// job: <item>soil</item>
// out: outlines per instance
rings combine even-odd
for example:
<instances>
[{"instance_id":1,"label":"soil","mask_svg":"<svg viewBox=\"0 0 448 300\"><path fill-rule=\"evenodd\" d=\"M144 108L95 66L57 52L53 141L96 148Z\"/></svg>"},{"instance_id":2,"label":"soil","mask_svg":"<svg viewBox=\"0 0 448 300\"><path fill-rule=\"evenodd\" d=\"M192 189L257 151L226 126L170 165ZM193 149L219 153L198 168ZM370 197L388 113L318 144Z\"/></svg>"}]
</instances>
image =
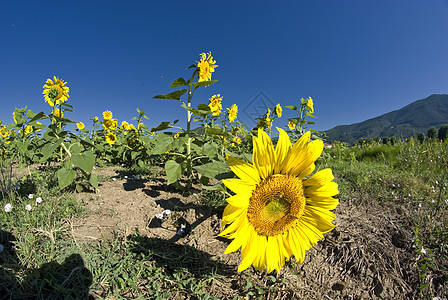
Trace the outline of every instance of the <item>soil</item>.
<instances>
[{"instance_id":1,"label":"soil","mask_svg":"<svg viewBox=\"0 0 448 300\"><path fill-rule=\"evenodd\" d=\"M280 274L257 271L251 267L243 273L251 278L252 284L267 287L268 291L262 298L272 299L404 299L416 297L415 255L411 247L411 232L407 231L398 206L393 204L385 205L364 198L342 201L335 211L337 227L326 235L316 246L307 251L303 264L296 264L294 258L284 266ZM129 236L138 228L141 235L160 242L160 247L167 253L193 247L204 262L205 267L213 265L218 266L219 280L215 280L208 293L219 298L231 298L247 295L247 282L237 270L240 260L239 252L224 255L224 251L231 241L217 237L220 230L221 210L201 205L200 192L189 195L183 195L167 184L164 176L148 178L135 178L130 174L119 173L117 168L110 168L101 171L101 175L112 176L115 180L102 182L97 193L79 193L79 198L91 212L88 216L72 221L73 236L78 241L100 240L119 235Z\"/></svg>"}]
</instances>

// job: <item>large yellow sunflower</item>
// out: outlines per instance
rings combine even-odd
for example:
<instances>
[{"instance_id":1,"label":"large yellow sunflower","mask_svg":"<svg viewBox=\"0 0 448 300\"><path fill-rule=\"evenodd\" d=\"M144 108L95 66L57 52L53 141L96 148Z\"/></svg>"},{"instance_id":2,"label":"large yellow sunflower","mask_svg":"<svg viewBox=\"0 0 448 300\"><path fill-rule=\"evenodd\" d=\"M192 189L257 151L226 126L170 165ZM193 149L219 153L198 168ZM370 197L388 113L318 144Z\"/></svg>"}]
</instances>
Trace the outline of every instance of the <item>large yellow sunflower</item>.
<instances>
[{"instance_id":1,"label":"large yellow sunflower","mask_svg":"<svg viewBox=\"0 0 448 300\"><path fill-rule=\"evenodd\" d=\"M108 132L106 135L106 142L111 145L115 143L116 141L116 135L112 132Z\"/></svg>"},{"instance_id":2,"label":"large yellow sunflower","mask_svg":"<svg viewBox=\"0 0 448 300\"><path fill-rule=\"evenodd\" d=\"M198 78L199 76L198 82L206 81L210 81L211 79L212 73L216 70L213 70L219 66L215 64L217 63L216 62L211 55L211 52L209 52L208 55L205 53L200 54L201 58L197 65L198 71Z\"/></svg>"},{"instance_id":3,"label":"large yellow sunflower","mask_svg":"<svg viewBox=\"0 0 448 300\"><path fill-rule=\"evenodd\" d=\"M45 102L47 102L52 108L56 103L57 105L64 102L68 100L69 96L68 94L69 92L69 88L64 81L55 76L54 77L52 81L52 79L48 79L47 78L46 83L43 87L44 89L43 93L45 96Z\"/></svg>"},{"instance_id":4,"label":"large yellow sunflower","mask_svg":"<svg viewBox=\"0 0 448 300\"><path fill-rule=\"evenodd\" d=\"M331 222L335 219L335 215L329 211L335 209L339 202L331 196L338 195L338 187L330 169L324 169L307 178L315 169L315 162L323 150L323 142L319 140L310 141L310 131L303 135L293 146L286 132L281 129L278 143L275 149L270 138L263 130L258 129L258 137L253 137L253 165L229 156L227 161L231 169L240 178L223 180L224 184L236 194L227 199L228 204L223 213L222 226L229 225L219 235L233 240L224 252L228 254L242 248L241 254L242 260L237 271L242 271L252 265L258 270L267 269L268 274L276 269L278 274L285 263L293 254L299 264L303 261L306 251L316 244L323 237L323 233L330 231L335 227Z\"/></svg>"}]
</instances>

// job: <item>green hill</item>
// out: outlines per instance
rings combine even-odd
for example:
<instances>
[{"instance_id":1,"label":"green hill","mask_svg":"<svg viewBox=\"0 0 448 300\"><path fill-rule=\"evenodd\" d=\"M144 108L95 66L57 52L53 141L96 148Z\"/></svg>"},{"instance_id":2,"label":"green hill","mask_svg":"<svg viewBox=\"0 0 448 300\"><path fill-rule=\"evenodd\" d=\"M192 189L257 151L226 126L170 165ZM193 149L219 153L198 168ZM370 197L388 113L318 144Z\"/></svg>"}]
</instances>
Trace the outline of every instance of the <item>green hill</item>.
<instances>
[{"instance_id":1,"label":"green hill","mask_svg":"<svg viewBox=\"0 0 448 300\"><path fill-rule=\"evenodd\" d=\"M420 132L426 133L429 127L433 126L437 128L441 125L448 124L448 94L435 94L426 98L414 102L402 108L362 122L349 125L339 125L325 132L327 135L327 141L338 141L350 143L360 139L380 137L388 137L395 136L399 138L406 138L414 135Z\"/></svg>"}]
</instances>

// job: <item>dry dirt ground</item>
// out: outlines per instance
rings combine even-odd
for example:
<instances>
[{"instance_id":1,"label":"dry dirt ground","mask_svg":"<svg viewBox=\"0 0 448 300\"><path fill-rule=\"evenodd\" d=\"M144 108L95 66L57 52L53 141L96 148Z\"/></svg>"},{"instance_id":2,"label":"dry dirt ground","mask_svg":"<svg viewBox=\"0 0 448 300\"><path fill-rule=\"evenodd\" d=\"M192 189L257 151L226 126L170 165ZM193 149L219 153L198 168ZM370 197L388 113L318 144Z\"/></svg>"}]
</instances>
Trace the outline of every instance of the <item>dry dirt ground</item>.
<instances>
[{"instance_id":1,"label":"dry dirt ground","mask_svg":"<svg viewBox=\"0 0 448 300\"><path fill-rule=\"evenodd\" d=\"M335 211L337 227L315 246L306 253L305 261L301 264L295 264L294 259L283 268L280 274L273 273L275 281L275 289L262 296L268 299L403 299L416 297L415 257L411 249L411 233L404 230L398 208L374 203L368 203L362 199L354 199L350 201L342 201ZM163 251L181 251L186 248L193 248L199 252L199 259L204 260L204 269L214 263L218 265L217 275L221 275L207 292L219 298L231 298L243 295L245 281L237 271L240 257L239 253L223 254L230 241L216 237L220 230L220 220L222 212L200 204L199 193L185 197L167 184L163 176L143 179L119 173L115 167L100 171L102 175L111 176L117 180L102 182L98 193L80 193L79 198L91 212L87 217L74 220L72 225L73 235L77 241L100 240L110 237L117 233L127 235L133 234L135 227L139 228L140 234L158 242ZM252 267L246 273L254 285L269 286L273 279L264 272L255 271ZM172 211L161 219L155 216L167 210ZM187 235L179 231L184 225Z\"/></svg>"}]
</instances>

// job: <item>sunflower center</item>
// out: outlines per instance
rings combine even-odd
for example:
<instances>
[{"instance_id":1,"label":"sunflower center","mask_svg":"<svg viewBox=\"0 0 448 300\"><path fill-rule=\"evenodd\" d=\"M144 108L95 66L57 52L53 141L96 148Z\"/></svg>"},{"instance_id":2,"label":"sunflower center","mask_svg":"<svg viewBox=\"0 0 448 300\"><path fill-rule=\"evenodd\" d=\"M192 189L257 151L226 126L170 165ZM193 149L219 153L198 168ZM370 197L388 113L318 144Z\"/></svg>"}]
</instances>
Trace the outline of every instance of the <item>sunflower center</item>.
<instances>
[{"instance_id":1,"label":"sunflower center","mask_svg":"<svg viewBox=\"0 0 448 300\"><path fill-rule=\"evenodd\" d=\"M302 180L294 176L286 175L275 175L262 181L253 192L249 201L249 205L247 214L248 220L258 234L266 236L271 236L283 233L289 229L303 214L306 200L304 194Z\"/></svg>"}]
</instances>

